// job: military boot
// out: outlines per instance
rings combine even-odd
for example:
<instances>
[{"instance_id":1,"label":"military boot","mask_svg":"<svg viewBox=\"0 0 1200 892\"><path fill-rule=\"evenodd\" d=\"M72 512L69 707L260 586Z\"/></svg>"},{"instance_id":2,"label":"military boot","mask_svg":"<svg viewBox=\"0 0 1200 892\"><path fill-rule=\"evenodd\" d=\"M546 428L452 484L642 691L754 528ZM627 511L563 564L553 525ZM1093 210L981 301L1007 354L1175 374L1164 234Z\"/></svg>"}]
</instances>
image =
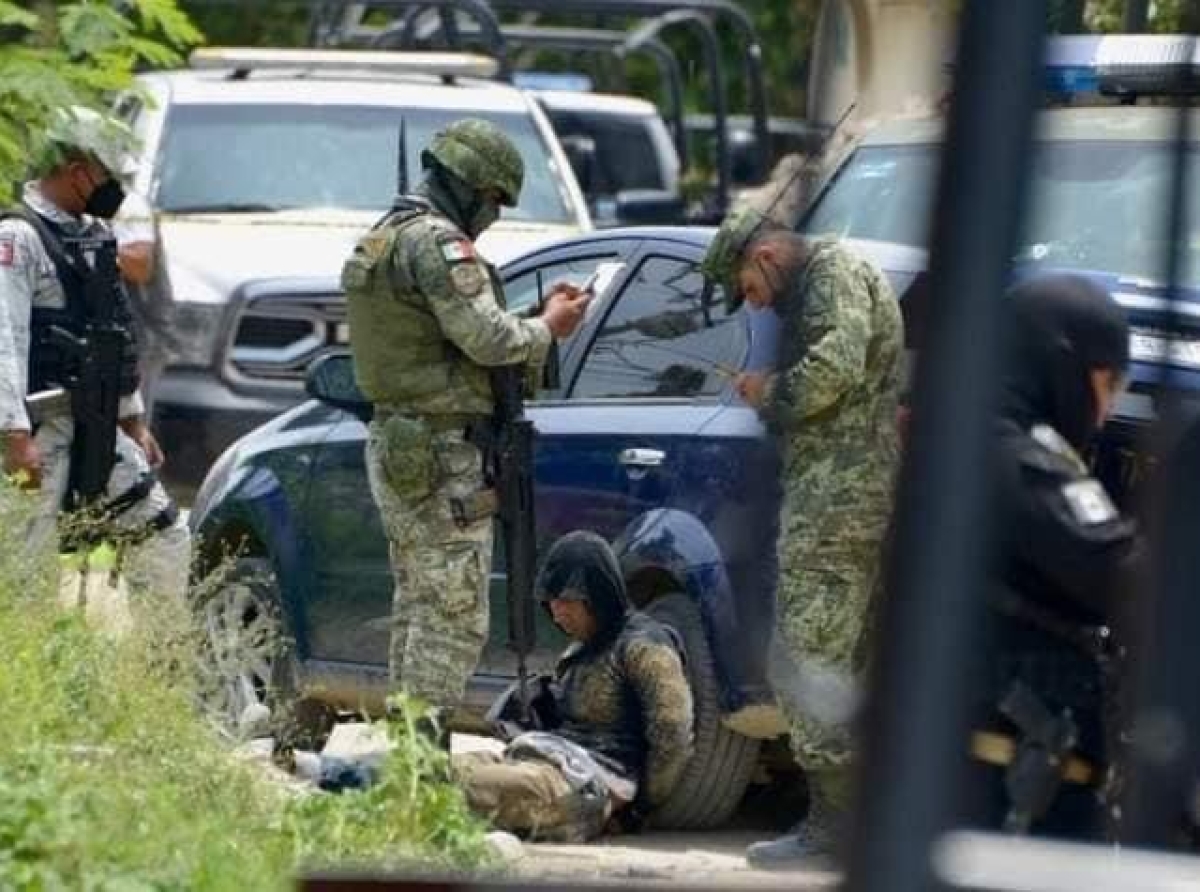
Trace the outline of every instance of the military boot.
<instances>
[{"instance_id":1,"label":"military boot","mask_svg":"<svg viewBox=\"0 0 1200 892\"><path fill-rule=\"evenodd\" d=\"M774 840L753 844L746 850L746 861L752 867L764 870L822 869L835 867L847 821L845 811L830 804L825 798L813 795L807 816L786 834Z\"/></svg>"}]
</instances>

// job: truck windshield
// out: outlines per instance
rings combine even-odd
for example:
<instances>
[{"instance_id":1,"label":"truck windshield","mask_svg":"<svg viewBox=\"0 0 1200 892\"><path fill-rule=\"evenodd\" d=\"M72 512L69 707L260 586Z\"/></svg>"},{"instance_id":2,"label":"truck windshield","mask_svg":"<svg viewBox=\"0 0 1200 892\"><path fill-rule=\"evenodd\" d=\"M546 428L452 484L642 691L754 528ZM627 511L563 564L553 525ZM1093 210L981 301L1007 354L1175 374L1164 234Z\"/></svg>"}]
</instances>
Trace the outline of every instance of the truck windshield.
<instances>
[{"instance_id":1,"label":"truck windshield","mask_svg":"<svg viewBox=\"0 0 1200 892\"><path fill-rule=\"evenodd\" d=\"M159 167L158 206L165 211L188 212L322 208L382 210L389 206L397 188L397 134L401 115L406 123L408 177L413 187L421 180L420 153L438 130L466 114L456 110L290 104L182 104L173 108L167 121ZM515 113L471 112L471 116L492 120L515 142L525 162L525 179L518 207L503 209L505 219L545 223L574 223L561 175L531 117Z\"/></svg>"},{"instance_id":2,"label":"truck windshield","mask_svg":"<svg viewBox=\"0 0 1200 892\"><path fill-rule=\"evenodd\" d=\"M1171 179L1172 147L1160 141L1082 141L1040 142L1030 182L1030 206L1016 258L1021 261L1113 273L1129 278L1157 281L1163 280L1168 236L1167 209ZM842 168L809 215L803 227L809 233L828 233L926 247L940 148L939 144L861 147ZM1188 205L1190 234L1184 243L1186 258L1181 278L1187 286L1200 286L1200 180L1192 175ZM1188 161L1194 171L1197 150L1193 148Z\"/></svg>"}]
</instances>

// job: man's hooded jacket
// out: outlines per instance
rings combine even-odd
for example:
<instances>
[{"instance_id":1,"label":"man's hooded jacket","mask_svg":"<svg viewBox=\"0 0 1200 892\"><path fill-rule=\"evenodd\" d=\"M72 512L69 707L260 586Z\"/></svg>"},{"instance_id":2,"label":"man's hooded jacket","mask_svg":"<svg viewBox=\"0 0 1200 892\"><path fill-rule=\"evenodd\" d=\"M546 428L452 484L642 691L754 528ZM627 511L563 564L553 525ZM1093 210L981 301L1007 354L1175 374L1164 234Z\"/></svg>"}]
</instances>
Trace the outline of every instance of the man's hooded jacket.
<instances>
[{"instance_id":1,"label":"man's hooded jacket","mask_svg":"<svg viewBox=\"0 0 1200 892\"><path fill-rule=\"evenodd\" d=\"M537 598L545 605L555 598L578 599L587 602L598 624L594 635L587 641L573 643L560 658L555 675L555 691L560 722L555 732L614 762L641 783L643 800L651 807L662 803L676 785L692 752L694 715L692 695L684 669L679 639L671 629L647 615L631 610L620 568L612 550L602 538L590 533L571 533L556 542L548 554L537 581Z\"/></svg>"}]
</instances>

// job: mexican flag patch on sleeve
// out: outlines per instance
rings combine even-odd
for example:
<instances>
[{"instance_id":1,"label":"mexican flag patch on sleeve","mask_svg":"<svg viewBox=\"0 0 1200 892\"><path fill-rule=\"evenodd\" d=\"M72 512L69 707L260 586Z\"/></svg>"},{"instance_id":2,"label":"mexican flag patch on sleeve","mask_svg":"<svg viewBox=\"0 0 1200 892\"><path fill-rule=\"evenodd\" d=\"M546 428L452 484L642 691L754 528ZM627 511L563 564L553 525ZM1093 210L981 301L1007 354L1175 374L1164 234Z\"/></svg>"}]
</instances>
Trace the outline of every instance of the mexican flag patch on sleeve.
<instances>
[{"instance_id":1,"label":"mexican flag patch on sleeve","mask_svg":"<svg viewBox=\"0 0 1200 892\"><path fill-rule=\"evenodd\" d=\"M472 242L464 237L458 236L449 236L439 241L440 249L444 260L449 263L456 263L475 259L475 251Z\"/></svg>"}]
</instances>

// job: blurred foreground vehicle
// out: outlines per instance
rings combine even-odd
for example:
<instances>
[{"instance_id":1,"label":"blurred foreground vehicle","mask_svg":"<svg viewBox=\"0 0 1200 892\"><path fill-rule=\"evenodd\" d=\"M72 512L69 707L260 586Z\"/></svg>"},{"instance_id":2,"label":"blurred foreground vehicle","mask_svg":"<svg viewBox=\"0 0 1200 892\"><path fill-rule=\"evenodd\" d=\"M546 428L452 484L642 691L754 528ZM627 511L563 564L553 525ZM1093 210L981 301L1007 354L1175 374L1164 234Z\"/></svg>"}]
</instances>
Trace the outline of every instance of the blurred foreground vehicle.
<instances>
[{"instance_id":1,"label":"blurred foreground vehicle","mask_svg":"<svg viewBox=\"0 0 1200 892\"><path fill-rule=\"evenodd\" d=\"M334 282L357 237L385 212L397 188L397 131L402 118L407 128L407 173L410 184L419 181L421 151L437 130L459 117L483 117L499 125L520 148L528 172L521 199L481 241L481 251L498 264L540 242L592 228L588 212L569 165L542 111L526 93L493 80L495 61L465 54L211 49L194 52L191 70L144 75L138 80L148 95L127 97L118 109L142 139L144 153L135 184L159 213L164 251L176 306L174 329L181 346L160 383L156 424L171 461L166 471L174 483L196 484L223 448L243 433L301 401L304 369L315 359L346 342L344 301Z\"/></svg>"}]
</instances>

